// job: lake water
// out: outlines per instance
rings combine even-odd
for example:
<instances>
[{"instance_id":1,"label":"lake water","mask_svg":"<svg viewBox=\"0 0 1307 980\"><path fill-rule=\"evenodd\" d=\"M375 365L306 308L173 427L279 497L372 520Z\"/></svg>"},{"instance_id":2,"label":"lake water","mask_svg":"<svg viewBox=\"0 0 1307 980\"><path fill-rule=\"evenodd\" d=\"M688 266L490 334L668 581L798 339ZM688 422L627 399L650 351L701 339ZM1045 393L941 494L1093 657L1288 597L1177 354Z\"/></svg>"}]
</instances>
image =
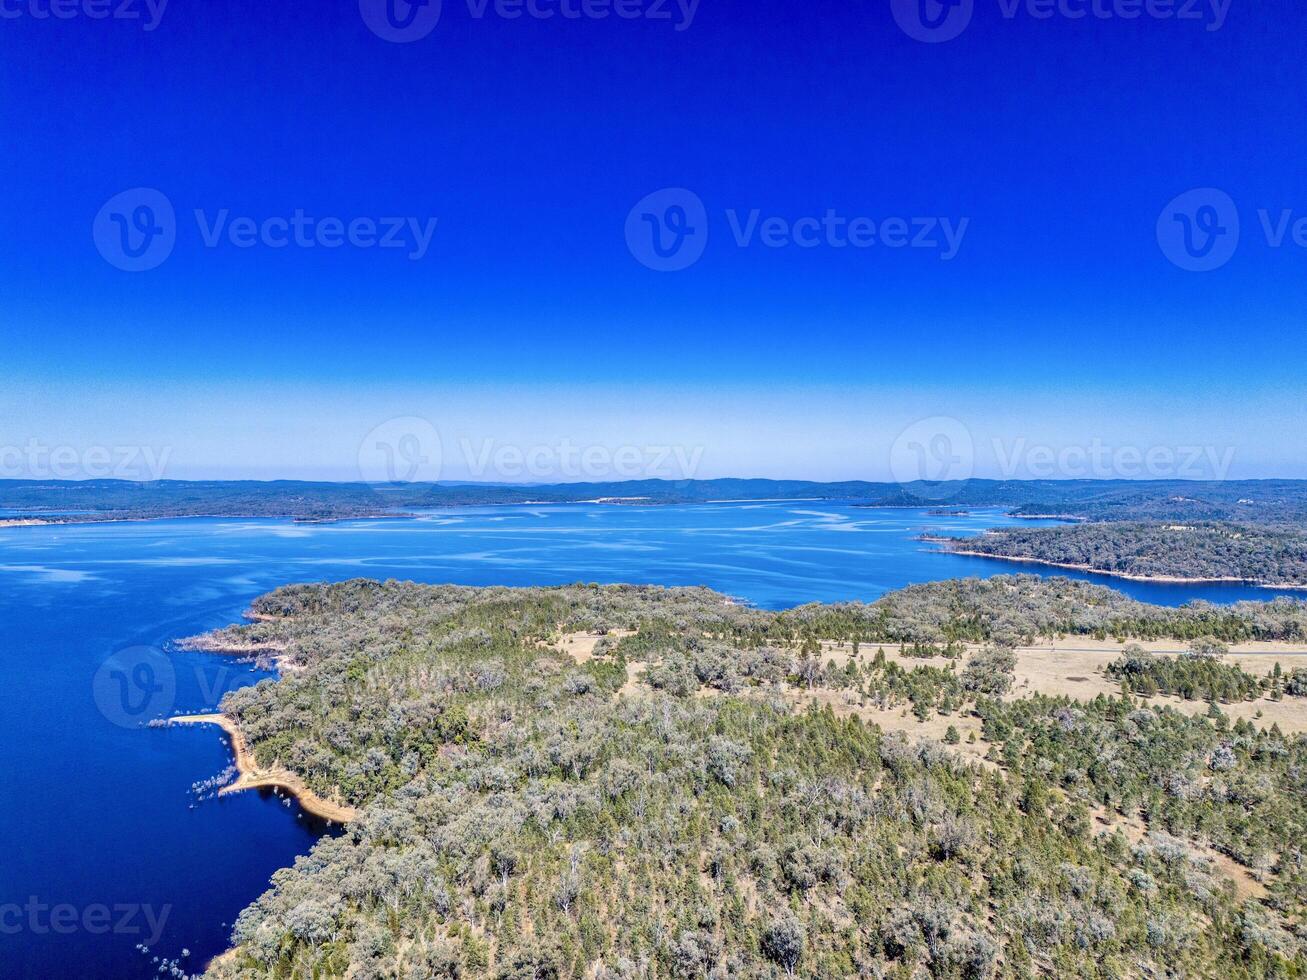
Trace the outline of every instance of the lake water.
<instances>
[{"instance_id":1,"label":"lake water","mask_svg":"<svg viewBox=\"0 0 1307 980\"><path fill-rule=\"evenodd\" d=\"M213 711L222 692L267 676L229 658L172 650L162 669L153 658L178 638L237 621L252 598L283 583L369 577L474 585L549 585L583 581L706 585L769 609L812 601L869 600L916 581L1036 570L985 559L938 554L914 539L923 531L963 534L1014 523L997 512L938 518L923 511L862 509L823 502L730 504L650 508L589 506L487 508L434 512L415 519L308 525L269 520L194 520L0 529L0 623L7 682L0 686L0 741L10 753L0 793L0 977L145 977L155 975L154 956L179 957L195 972L226 946L234 916L266 888L271 873L307 851L324 828L275 796L250 793L199 801L191 785L221 773L232 761L226 740L212 727L147 729L141 723L159 715ZM1250 587L1155 585L1081 575L1158 604L1268 598L1275 593Z\"/></svg>"}]
</instances>

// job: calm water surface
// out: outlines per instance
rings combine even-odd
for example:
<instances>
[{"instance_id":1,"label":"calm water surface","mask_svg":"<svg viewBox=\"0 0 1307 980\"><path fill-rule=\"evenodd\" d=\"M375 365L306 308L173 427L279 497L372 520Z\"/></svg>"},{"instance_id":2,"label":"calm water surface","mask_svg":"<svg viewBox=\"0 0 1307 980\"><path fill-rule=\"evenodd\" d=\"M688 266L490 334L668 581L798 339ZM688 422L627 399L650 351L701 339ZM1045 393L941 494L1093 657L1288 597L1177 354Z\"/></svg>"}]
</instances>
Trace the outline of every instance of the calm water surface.
<instances>
[{"instance_id":1,"label":"calm water surface","mask_svg":"<svg viewBox=\"0 0 1307 980\"><path fill-rule=\"evenodd\" d=\"M993 511L943 519L923 511L862 509L822 502L733 504L648 508L577 505L437 511L417 519L310 525L268 520L202 520L0 529L0 625L7 680L0 688L0 742L9 751L0 800L0 977L144 977L155 975L154 956L179 957L195 972L225 947L235 915L265 889L272 872L307 851L325 828L274 796L250 793L199 801L192 785L221 773L232 761L226 742L214 728L146 729L141 723L162 714L212 711L223 692L267 676L229 658L173 651L166 670L139 675L138 653L237 620L252 598L285 582L374 577L472 585L551 585L582 581L706 585L770 609L812 601L868 600L914 582L1035 570L985 559L937 554L914 538L924 531L964 534L1014 522ZM1154 585L1080 575L1157 604L1268 598L1275 593L1250 587Z\"/></svg>"}]
</instances>

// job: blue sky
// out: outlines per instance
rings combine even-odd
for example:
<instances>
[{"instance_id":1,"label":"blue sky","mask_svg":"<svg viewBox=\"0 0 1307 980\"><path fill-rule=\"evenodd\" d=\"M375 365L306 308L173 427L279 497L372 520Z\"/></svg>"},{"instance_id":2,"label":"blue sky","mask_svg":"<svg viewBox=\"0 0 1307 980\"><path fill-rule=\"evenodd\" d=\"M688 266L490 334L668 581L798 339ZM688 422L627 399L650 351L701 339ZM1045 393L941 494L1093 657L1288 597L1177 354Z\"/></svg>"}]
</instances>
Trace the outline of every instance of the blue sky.
<instances>
[{"instance_id":1,"label":"blue sky","mask_svg":"<svg viewBox=\"0 0 1307 980\"><path fill-rule=\"evenodd\" d=\"M1274 248L1261 220L1307 217L1300 102L1307 73L1307 10L1287 1L1194 5L1195 18L1124 17L1131 0L1097 0L1100 14L1078 19L1008 0L977 0L966 30L942 44L915 41L897 24L889 1L701 0L690 19L671 2L668 21L649 16L654 0L630 0L633 19L507 17L448 0L428 37L392 44L369 29L356 0L290 4L170 0L156 21L142 0L139 20L88 16L96 0L69 0L69 18L42 17L48 0L4 0L0 30L0 136L7 166L0 203L1 445L168 447L170 477L356 477L359 441L392 417L429 418L441 435L448 478L471 477L455 445L689 446L703 451L695 475L891 478L893 442L922 418L956 419L974 442L976 473L997 476L1016 445L1235 449L1227 476L1307 476L1307 409L1302 392L1307 255L1289 230ZM656 272L637 259L624 232L633 206L663 188L686 188L702 203L708 246L684 271ZM1215 271L1192 272L1167 258L1156 232L1168 202L1197 187L1223 191L1241 224L1238 249ZM123 272L96 249L106 203L133 187L157 190L175 210L175 245L156 269ZM278 219L404 220L406 248L272 246ZM879 239L868 248L737 243L752 214L758 219L872 221ZM916 230L965 227L955 250L888 246L891 220ZM242 219L274 230L243 249L229 232Z\"/></svg>"}]
</instances>

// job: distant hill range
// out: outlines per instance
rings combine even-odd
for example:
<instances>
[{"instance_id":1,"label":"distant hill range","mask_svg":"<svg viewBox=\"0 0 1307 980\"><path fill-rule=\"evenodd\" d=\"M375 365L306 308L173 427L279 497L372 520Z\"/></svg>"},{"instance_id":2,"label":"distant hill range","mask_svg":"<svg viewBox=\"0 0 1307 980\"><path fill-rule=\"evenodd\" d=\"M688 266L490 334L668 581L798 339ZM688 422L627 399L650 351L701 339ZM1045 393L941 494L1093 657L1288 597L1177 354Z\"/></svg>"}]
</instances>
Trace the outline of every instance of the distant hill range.
<instances>
[{"instance_id":1,"label":"distant hill range","mask_svg":"<svg viewBox=\"0 0 1307 980\"><path fill-rule=\"evenodd\" d=\"M657 505L737 501L818 499L872 507L1004 507L1016 516L1069 518L1090 521L1236 521L1247 524L1295 524L1307 520L1307 481L1278 480L1223 482L1161 481L1019 481L971 480L945 484L919 483L902 484L751 479L651 480L540 485L468 484L382 484L279 481L0 481L0 521L36 518L72 522L196 516L282 517L310 521L396 515L423 508L513 504L599 502L615 505Z\"/></svg>"}]
</instances>

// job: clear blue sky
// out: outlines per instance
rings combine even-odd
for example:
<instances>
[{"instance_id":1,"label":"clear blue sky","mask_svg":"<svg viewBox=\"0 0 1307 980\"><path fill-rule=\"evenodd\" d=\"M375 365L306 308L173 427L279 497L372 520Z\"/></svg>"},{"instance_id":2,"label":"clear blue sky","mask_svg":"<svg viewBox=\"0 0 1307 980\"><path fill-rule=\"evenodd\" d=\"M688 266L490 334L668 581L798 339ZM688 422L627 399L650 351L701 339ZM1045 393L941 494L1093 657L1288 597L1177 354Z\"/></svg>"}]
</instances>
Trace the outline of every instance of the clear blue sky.
<instances>
[{"instance_id":1,"label":"clear blue sky","mask_svg":"<svg viewBox=\"0 0 1307 980\"><path fill-rule=\"evenodd\" d=\"M467 477L458 444L693 446L703 451L696 475L885 479L895 436L923 417L957 418L974 438L980 476L1016 445L1234 448L1231 476L1307 476L1307 248L1267 245L1257 210L1307 217L1302 97L1307 88L1307 8L1290 0L1234 1L1217 31L1209 0L1196 7L1205 20L1039 17L1011 0L977 0L969 27L947 43L921 44L898 27L889 0L702 0L690 24L672 0L669 20L474 16L465 0L445 0L439 24L422 40L391 44L368 29L357 1L171 0L152 31L140 21L91 18L80 0L71 19L42 18L49 0L4 0L0 29L0 128L5 174L0 203L0 445L168 447L170 477L355 477L360 440L392 416L427 417L441 433L448 478ZM762 217L966 218L965 236L951 260L928 248L737 247L728 210L744 221L755 208ZM225 210L232 217L438 218L421 260L399 249L205 246L204 231ZM1158 217L1177 194L1209 186L1226 191L1239 210L1242 240L1228 264L1205 274L1179 268L1158 248ZM705 204L709 245L684 272L654 272L633 257L623 231L635 202L666 187L690 188ZM156 269L125 273L102 257L91 229L106 201L137 186L158 189L176 209L176 247Z\"/></svg>"}]
</instances>

